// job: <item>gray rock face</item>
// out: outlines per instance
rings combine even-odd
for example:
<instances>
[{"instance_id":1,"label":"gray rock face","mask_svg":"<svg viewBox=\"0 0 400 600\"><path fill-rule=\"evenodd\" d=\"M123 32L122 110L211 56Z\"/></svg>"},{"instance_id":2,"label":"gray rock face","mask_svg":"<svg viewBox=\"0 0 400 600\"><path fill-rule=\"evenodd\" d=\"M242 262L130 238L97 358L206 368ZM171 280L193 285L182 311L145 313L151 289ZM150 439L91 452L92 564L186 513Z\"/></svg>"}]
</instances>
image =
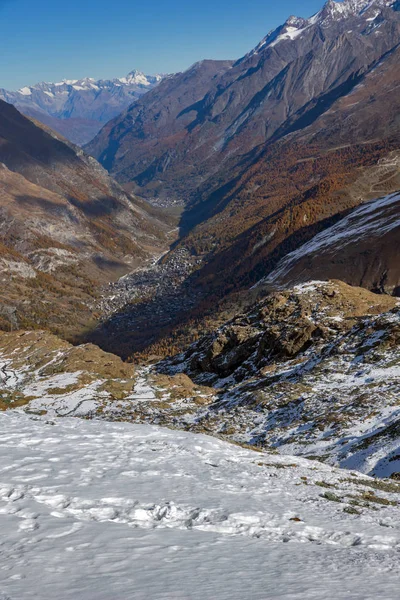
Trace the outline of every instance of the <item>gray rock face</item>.
<instances>
[{"instance_id":1,"label":"gray rock face","mask_svg":"<svg viewBox=\"0 0 400 600\"><path fill-rule=\"evenodd\" d=\"M360 316L366 314L376 314L383 310L388 310L396 305L395 299L387 296L380 297L359 288L353 288L339 281L331 282L313 282L284 291L272 293L243 314L239 315L212 333L205 336L188 348L186 353L170 359L173 373L175 365L180 365L181 369L199 381L213 384L220 378L232 377L238 382L265 368L296 359L310 348L329 341L332 337L351 328Z\"/></svg>"},{"instance_id":2,"label":"gray rock face","mask_svg":"<svg viewBox=\"0 0 400 600\"><path fill-rule=\"evenodd\" d=\"M124 78L108 80L97 80L90 78L86 78L78 80L64 80L58 83L52 83L42 82L30 87L24 87L14 93L0 88L0 99L10 103L17 107L23 114L35 118L59 132L71 141L80 145L89 142L106 122L118 115L132 103L159 83L163 79L161 75L147 76L138 71L133 71Z\"/></svg>"},{"instance_id":3,"label":"gray rock face","mask_svg":"<svg viewBox=\"0 0 400 600\"><path fill-rule=\"evenodd\" d=\"M312 282L264 298L250 309L192 345L186 353L158 364L157 371L172 376L182 372L190 375L197 385L213 385L216 397L206 405L177 407L177 403L161 416L162 423L191 430L218 434L235 441L259 446L276 448L285 453L303 455L352 469L357 468L371 475L398 477L399 467L398 443L400 428L398 406L400 355L400 314L394 298L376 295L363 289L350 287L340 281ZM159 418L161 411L153 404L147 407L147 420Z\"/></svg>"},{"instance_id":4,"label":"gray rock face","mask_svg":"<svg viewBox=\"0 0 400 600\"><path fill-rule=\"evenodd\" d=\"M210 192L230 181L239 165L243 168L254 159L253 152L264 145L311 123L338 98L347 94L358 85L362 76L375 65L400 42L400 15L395 2L346 0L340 3L329 1L318 14L308 19L290 17L283 26L269 33L255 49L232 65L227 65L210 74L208 83L193 74L193 69L165 82L105 127L87 148L121 182L139 186L142 194L158 202L192 204L208 197ZM170 106L180 104L180 110L169 111Z\"/></svg>"}]
</instances>

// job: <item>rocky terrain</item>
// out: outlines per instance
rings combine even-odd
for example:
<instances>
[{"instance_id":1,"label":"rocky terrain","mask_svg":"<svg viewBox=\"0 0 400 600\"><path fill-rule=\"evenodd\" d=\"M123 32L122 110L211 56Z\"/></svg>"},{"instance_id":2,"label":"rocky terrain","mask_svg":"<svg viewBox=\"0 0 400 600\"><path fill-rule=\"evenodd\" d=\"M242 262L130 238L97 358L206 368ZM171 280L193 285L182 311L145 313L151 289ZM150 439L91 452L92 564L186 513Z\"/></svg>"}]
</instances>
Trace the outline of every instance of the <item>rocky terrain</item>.
<instances>
[{"instance_id":1,"label":"rocky terrain","mask_svg":"<svg viewBox=\"0 0 400 600\"><path fill-rule=\"evenodd\" d=\"M199 410L181 409L162 419L193 430L219 433L232 439L282 451L287 453L314 456L340 466L360 470L371 475L386 476L398 473L400 464L398 452L399 418L399 309L395 300L389 297L377 296L359 288L352 288L340 282L315 282L296 287L289 291L272 293L250 310L194 344L183 354L156 367L161 372L170 374L185 372L198 384L215 387L216 398L210 398L210 405Z\"/></svg>"},{"instance_id":2,"label":"rocky terrain","mask_svg":"<svg viewBox=\"0 0 400 600\"><path fill-rule=\"evenodd\" d=\"M104 352L97 347L89 344L75 347L45 331L30 332L0 333L0 411L25 405L28 411L37 414L50 412L56 416L81 416L100 409L104 406L118 406L118 402L123 400L130 395L136 381L136 374L133 366L122 362L120 358Z\"/></svg>"},{"instance_id":3,"label":"rocky terrain","mask_svg":"<svg viewBox=\"0 0 400 600\"><path fill-rule=\"evenodd\" d=\"M0 88L0 99L12 104L25 115L36 119L64 136L72 142L81 145L90 141L99 131L105 123L118 115L144 94L157 85L162 79L162 75L148 76L138 71L133 71L125 77L108 80L96 80L92 78L87 78L75 80L65 80L56 83L42 82L32 86L26 86L14 92Z\"/></svg>"},{"instance_id":4,"label":"rocky terrain","mask_svg":"<svg viewBox=\"0 0 400 600\"><path fill-rule=\"evenodd\" d=\"M235 442L282 453L309 457L378 477L400 478L400 459L398 452L400 354L399 349L400 314L396 298L382 296L336 281L311 283L267 295L250 309L192 345L182 354L146 367L132 367L90 345L74 348L43 333L22 333L2 334L0 350L4 409L22 405L30 412L61 415L66 414L101 419L153 424L215 435Z\"/></svg>"}]
</instances>

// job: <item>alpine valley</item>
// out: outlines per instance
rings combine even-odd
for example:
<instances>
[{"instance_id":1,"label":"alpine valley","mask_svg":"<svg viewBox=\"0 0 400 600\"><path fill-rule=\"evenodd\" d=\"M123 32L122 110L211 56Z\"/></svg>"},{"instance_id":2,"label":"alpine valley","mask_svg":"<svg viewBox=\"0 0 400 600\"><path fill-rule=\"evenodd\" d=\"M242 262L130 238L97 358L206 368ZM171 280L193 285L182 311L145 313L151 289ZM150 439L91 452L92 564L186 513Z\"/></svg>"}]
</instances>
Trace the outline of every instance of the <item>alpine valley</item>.
<instances>
[{"instance_id":1,"label":"alpine valley","mask_svg":"<svg viewBox=\"0 0 400 600\"><path fill-rule=\"evenodd\" d=\"M397 600L399 587L400 497L400 0L330 0L311 18L291 16L239 60L204 60L174 75L148 77L135 70L125 78L97 81L89 79L37 84L14 92L0 91L0 520L5 540L0 542L0 600L54 599L115 600L314 600Z\"/></svg>"}]
</instances>

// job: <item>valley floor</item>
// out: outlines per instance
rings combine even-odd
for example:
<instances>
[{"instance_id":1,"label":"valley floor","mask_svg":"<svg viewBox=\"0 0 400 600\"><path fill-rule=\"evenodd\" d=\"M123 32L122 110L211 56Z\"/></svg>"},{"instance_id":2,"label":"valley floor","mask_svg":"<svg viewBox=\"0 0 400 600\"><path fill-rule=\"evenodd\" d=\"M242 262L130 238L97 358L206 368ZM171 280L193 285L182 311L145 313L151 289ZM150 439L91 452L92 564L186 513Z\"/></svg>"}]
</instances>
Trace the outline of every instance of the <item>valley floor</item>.
<instances>
[{"instance_id":1,"label":"valley floor","mask_svg":"<svg viewBox=\"0 0 400 600\"><path fill-rule=\"evenodd\" d=\"M396 600L399 591L400 511L397 494L373 490L375 480L308 460L253 451L206 436L145 425L68 418L51 420L15 410L0 413L0 599L81 600L265 600L275 598L311 600ZM370 498L361 511L356 508L362 499Z\"/></svg>"}]
</instances>

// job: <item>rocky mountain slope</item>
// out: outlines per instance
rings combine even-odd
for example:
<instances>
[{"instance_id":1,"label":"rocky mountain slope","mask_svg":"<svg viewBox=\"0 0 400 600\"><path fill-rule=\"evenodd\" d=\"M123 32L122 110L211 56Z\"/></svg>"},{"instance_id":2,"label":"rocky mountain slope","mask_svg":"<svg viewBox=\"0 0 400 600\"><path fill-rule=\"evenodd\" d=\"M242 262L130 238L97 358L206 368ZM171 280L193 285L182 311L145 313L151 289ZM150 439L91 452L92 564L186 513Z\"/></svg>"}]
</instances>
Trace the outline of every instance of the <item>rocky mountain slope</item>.
<instances>
[{"instance_id":1,"label":"rocky mountain slope","mask_svg":"<svg viewBox=\"0 0 400 600\"><path fill-rule=\"evenodd\" d=\"M0 209L1 213L0 234L0 277L2 289L0 316L2 327L48 327L67 333L70 337L89 323L93 316L89 305L99 292L99 285L116 278L134 267L147 262L167 246L166 233L171 226L160 222L152 209L123 191L95 160L20 114L13 106L0 101Z\"/></svg>"},{"instance_id":2,"label":"rocky mountain slope","mask_svg":"<svg viewBox=\"0 0 400 600\"><path fill-rule=\"evenodd\" d=\"M157 371L171 375L182 372L193 378L195 384L215 387L215 394L207 406L198 408L188 405L179 407L172 402L169 411L164 410L161 421L196 431L218 433L231 439L294 454L312 456L340 466L379 476L399 475L400 459L398 452L399 422L399 343L400 311L395 299L378 295L335 281L308 283L287 291L273 293L211 334L202 338L184 353L159 365ZM149 415L157 415L157 409L149 404L147 410Z\"/></svg>"},{"instance_id":3,"label":"rocky mountain slope","mask_svg":"<svg viewBox=\"0 0 400 600\"><path fill-rule=\"evenodd\" d=\"M200 331L208 318L213 320L221 302L247 290L269 275L286 256L338 222L363 203L400 190L399 68L400 16L398 3L380 2L328 2L320 12L309 20L290 19L283 27L268 35L255 50L225 69L202 88L203 98L170 106L179 86L179 98L189 94L184 74L168 80L140 100L121 118L110 122L88 148L123 182L125 188L139 190L158 204L185 203L180 225L183 236L162 262L165 274L181 262L179 282L171 292L173 311L159 292L169 286L161 273L157 291L150 284L152 303L151 342L174 343L177 338L193 339L189 331L197 321ZM358 266L349 259L329 273L352 284L397 293L398 263L397 245L380 238L381 229L378 225L369 246L368 239L350 251ZM124 346L124 356L145 347L139 331L148 317L148 295L142 299L126 280L121 285L125 302L93 338L97 343L110 342L109 350L117 351L117 344ZM322 278L323 265L314 272L309 268L305 279ZM366 260L378 257L366 276L362 273ZM380 264L376 244L384 251L385 260ZM185 75L195 82L193 70Z\"/></svg>"},{"instance_id":4,"label":"rocky mountain slope","mask_svg":"<svg viewBox=\"0 0 400 600\"><path fill-rule=\"evenodd\" d=\"M0 332L0 411L29 405L28 411L38 413L53 410L56 416L85 415L92 410L105 406L106 411L112 405L117 408L118 402L129 396L136 381L134 366L123 363L120 358L104 352L94 345L72 346L68 343L45 331L21 332Z\"/></svg>"},{"instance_id":5,"label":"rocky mountain slope","mask_svg":"<svg viewBox=\"0 0 400 600\"><path fill-rule=\"evenodd\" d=\"M193 85L193 69L175 79L143 99L119 118L107 125L87 148L122 184L131 182L140 186L143 194L156 201L196 204L207 199L212 192L232 180L243 167L253 163L255 151L291 132L310 124L322 113L327 112L334 101L347 95L400 43L400 19L397 2L379 0L356 2L350 0L340 3L329 0L320 12L309 19L290 17L283 26L272 32L249 54L215 74L204 88L199 87L193 101L182 103L179 111L167 112L171 100ZM155 137L158 141L156 153L152 141ZM198 64L197 70L205 67Z\"/></svg>"},{"instance_id":6,"label":"rocky mountain slope","mask_svg":"<svg viewBox=\"0 0 400 600\"><path fill-rule=\"evenodd\" d=\"M396 299L349 286L339 281L307 283L288 290L269 294L247 310L189 347L184 353L149 366L132 367L90 345L74 348L45 332L0 334L0 391L3 409L19 406L30 412L52 416L72 415L114 421L149 423L215 435L232 441L286 454L306 456L377 477L400 478L400 458L398 452L399 422L399 348L400 310Z\"/></svg>"},{"instance_id":7,"label":"rocky mountain slope","mask_svg":"<svg viewBox=\"0 0 400 600\"><path fill-rule=\"evenodd\" d=\"M167 204L181 203L176 189L166 188L163 174L169 171L172 165L183 160L178 148L179 144L184 143L196 113L196 108L212 85L232 67L232 61L219 61L205 60L192 66L189 70L167 78L158 86L133 106L121 115L107 124L90 144L85 148L89 153L97 157L103 166L121 183L127 183L142 195L146 195L146 185L154 190L149 194L152 199L158 198L158 203ZM165 193L159 195L157 190L162 187Z\"/></svg>"},{"instance_id":8,"label":"rocky mountain slope","mask_svg":"<svg viewBox=\"0 0 400 600\"><path fill-rule=\"evenodd\" d=\"M138 71L133 71L125 77L108 80L96 80L92 78L87 78L76 80L65 80L55 83L42 82L32 86L26 86L15 92L0 89L0 99L12 104L21 112L27 116L32 117L47 125L78 145L82 145L90 141L98 132L105 123L118 115L137 99L157 85L162 79L162 75L148 76Z\"/></svg>"},{"instance_id":9,"label":"rocky mountain slope","mask_svg":"<svg viewBox=\"0 0 400 600\"><path fill-rule=\"evenodd\" d=\"M396 298L381 296L337 281L307 283L288 290L269 294L247 310L189 347L185 353L147 367L133 367L91 345L73 347L44 332L30 333L18 332L0 334L0 391L3 409L19 406L34 414L46 414L50 417L70 415L114 421L149 423L214 435L236 442L271 451L312 458L374 476L400 478L400 458L398 453L400 356L399 351L400 311Z\"/></svg>"},{"instance_id":10,"label":"rocky mountain slope","mask_svg":"<svg viewBox=\"0 0 400 600\"><path fill-rule=\"evenodd\" d=\"M262 193L258 197L239 190L238 202L233 201L221 214L199 226L180 241L158 264L114 283L100 302L105 317L88 339L126 357L138 352L160 355L178 352L198 336L216 327L253 302L262 293L312 279L339 278L352 285L359 285L376 292L398 296L400 271L398 236L399 207L398 192L359 205L363 200L400 187L399 152L387 153L387 148L382 145L386 157L375 162L380 149L369 154L368 146L361 147L355 161L352 147L334 156L339 160L332 162L332 152L325 153L320 159L300 161L293 159L294 169L285 170L285 154L281 170L277 169L268 203ZM340 171L336 178L325 176L316 183L312 181L320 169L332 172L332 164ZM293 190L294 200L284 197L284 188ZM301 172L303 192L294 186ZM266 171L264 188L271 185ZM276 203L286 204L276 211ZM365 162L363 167L358 167L359 161ZM343 164L348 172L343 176ZM263 211L271 216L262 217Z\"/></svg>"}]
</instances>

